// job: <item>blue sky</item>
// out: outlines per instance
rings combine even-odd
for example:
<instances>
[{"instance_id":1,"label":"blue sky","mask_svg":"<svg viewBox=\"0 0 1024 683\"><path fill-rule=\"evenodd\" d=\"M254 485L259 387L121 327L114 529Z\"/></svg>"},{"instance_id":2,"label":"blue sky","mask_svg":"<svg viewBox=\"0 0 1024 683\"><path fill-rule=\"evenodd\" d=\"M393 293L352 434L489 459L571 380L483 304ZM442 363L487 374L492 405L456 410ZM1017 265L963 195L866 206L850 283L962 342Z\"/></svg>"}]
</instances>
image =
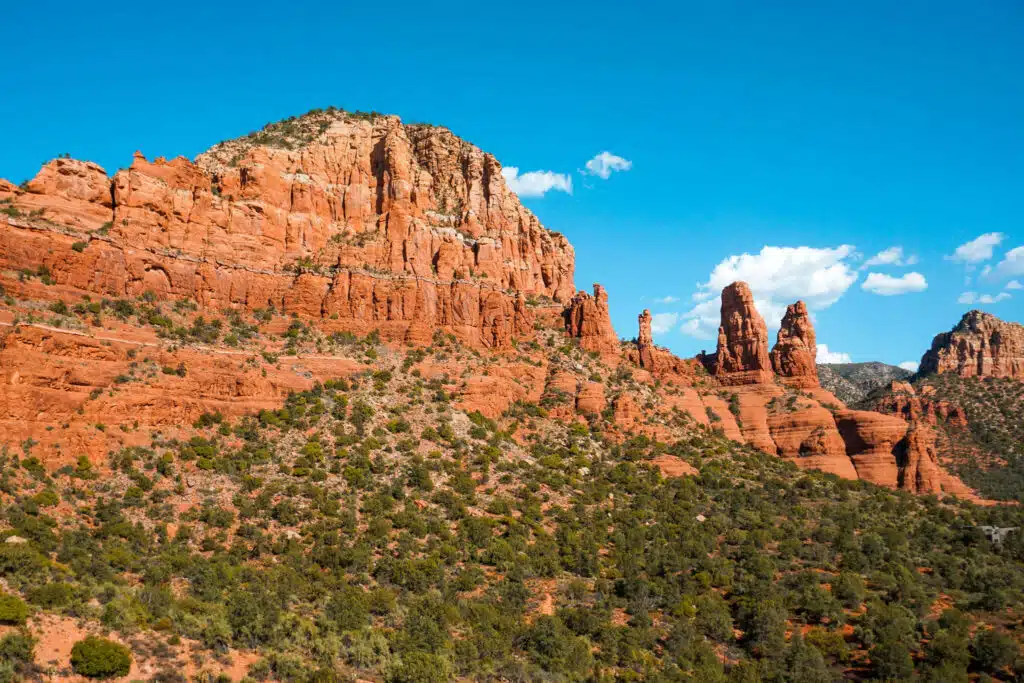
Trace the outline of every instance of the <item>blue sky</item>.
<instances>
[{"instance_id":1,"label":"blue sky","mask_svg":"<svg viewBox=\"0 0 1024 683\"><path fill-rule=\"evenodd\" d=\"M935 333L949 328L972 306L1020 322L1024 292L1006 286L1024 275L1024 221L1024 5L1014 0L999 2L687 2L628 6L620 3L448 3L443 10L429 3L196 2L83 4L59 1L6 7L0 79L1 176L20 182L59 152L96 161L110 172L128 164L136 148L148 156L194 155L220 140L247 133L270 121L331 104L444 124L522 172L549 171L573 189L523 199L547 225L566 234L577 248L577 287L600 281L609 289L615 329L625 338L635 335L637 313L646 306L661 317L657 341L686 356L715 343L691 336L709 331L708 293L732 273L749 277L767 313L810 291L820 342L854 360L917 361ZM630 162L630 169L587 175L585 163L605 151ZM903 247L900 257L864 268L871 257L893 247Z\"/></svg>"}]
</instances>

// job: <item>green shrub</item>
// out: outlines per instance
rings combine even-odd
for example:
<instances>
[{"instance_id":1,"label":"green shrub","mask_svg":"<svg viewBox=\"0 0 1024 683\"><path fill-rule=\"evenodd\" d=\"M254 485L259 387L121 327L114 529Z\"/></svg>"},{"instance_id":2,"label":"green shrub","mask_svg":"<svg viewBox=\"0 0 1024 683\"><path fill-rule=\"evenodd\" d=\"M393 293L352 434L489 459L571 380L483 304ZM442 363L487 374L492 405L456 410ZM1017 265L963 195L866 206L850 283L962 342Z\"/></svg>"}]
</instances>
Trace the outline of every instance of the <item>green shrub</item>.
<instances>
[{"instance_id":1,"label":"green shrub","mask_svg":"<svg viewBox=\"0 0 1024 683\"><path fill-rule=\"evenodd\" d=\"M400 664L394 667L387 678L389 683L443 683L451 678L450 667L445 659L427 652L413 651L403 655Z\"/></svg>"},{"instance_id":2,"label":"green shrub","mask_svg":"<svg viewBox=\"0 0 1024 683\"><path fill-rule=\"evenodd\" d=\"M986 672L995 673L1001 669L1014 663L1019 654L1019 647L1009 635L993 629L985 629L978 632L975 637L973 644L974 656L979 667Z\"/></svg>"},{"instance_id":3,"label":"green shrub","mask_svg":"<svg viewBox=\"0 0 1024 683\"><path fill-rule=\"evenodd\" d=\"M11 595L0 595L0 623L11 625L23 625L26 621L29 614L29 608L27 604L17 596Z\"/></svg>"},{"instance_id":4,"label":"green shrub","mask_svg":"<svg viewBox=\"0 0 1024 683\"><path fill-rule=\"evenodd\" d=\"M132 657L128 648L115 642L101 638L90 636L74 644L71 654L71 662L73 670L80 675L96 678L108 678L127 675L131 667Z\"/></svg>"},{"instance_id":5,"label":"green shrub","mask_svg":"<svg viewBox=\"0 0 1024 683\"><path fill-rule=\"evenodd\" d=\"M7 633L0 641L0 680L31 680L27 674L32 673L31 666L34 661L34 651L36 640L25 629ZM22 674L24 678L19 678L10 674Z\"/></svg>"},{"instance_id":6,"label":"green shrub","mask_svg":"<svg viewBox=\"0 0 1024 683\"><path fill-rule=\"evenodd\" d=\"M66 605L72 598L74 591L71 585L61 582L52 582L31 590L27 596L30 602L41 607L48 608L60 607Z\"/></svg>"}]
</instances>

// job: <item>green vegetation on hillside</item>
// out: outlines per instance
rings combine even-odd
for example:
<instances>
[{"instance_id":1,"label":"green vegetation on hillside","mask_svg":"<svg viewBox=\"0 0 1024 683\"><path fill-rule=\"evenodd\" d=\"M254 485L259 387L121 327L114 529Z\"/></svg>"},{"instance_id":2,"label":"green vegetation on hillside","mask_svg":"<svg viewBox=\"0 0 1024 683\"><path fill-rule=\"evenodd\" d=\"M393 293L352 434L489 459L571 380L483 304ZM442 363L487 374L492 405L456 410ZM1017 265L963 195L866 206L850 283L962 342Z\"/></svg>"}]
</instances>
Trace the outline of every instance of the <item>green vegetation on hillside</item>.
<instances>
[{"instance_id":1,"label":"green vegetation on hillside","mask_svg":"<svg viewBox=\"0 0 1024 683\"><path fill-rule=\"evenodd\" d=\"M794 467L700 427L667 444L636 435L619 444L606 440L597 426L553 421L540 406L521 402L498 421L454 409L441 381L425 379L413 365L428 353L410 350L408 360L387 353L365 372L290 396L282 407L233 421L217 413L201 417L188 438L165 439L110 454L111 475L97 477L88 464L48 474L28 455L4 454L0 474L5 520L25 544L0 543L0 578L36 610L91 620L130 639L143 633L154 656L164 662L156 680L183 680L171 652L181 637L198 641L203 668L215 674L227 649L254 649L262 656L248 674L256 680L322 681L374 677L389 681L499 680L604 681L827 681L849 679L963 681L969 672L1009 681L1024 671L1014 628L1024 614L1024 537L1011 534L1003 548L989 544L977 525L1024 526L1024 511L921 498ZM664 480L648 461L666 453L696 466L700 476ZM55 515L47 490L74 512Z\"/></svg>"},{"instance_id":2,"label":"green vegetation on hillside","mask_svg":"<svg viewBox=\"0 0 1024 683\"><path fill-rule=\"evenodd\" d=\"M950 372L927 377L918 387L930 386L935 388L934 398L948 401L963 408L969 421L967 430L946 424L940 425L947 440L947 446L956 472L965 482L990 499L1024 501L1024 382L1003 378L962 378Z\"/></svg>"}]
</instances>

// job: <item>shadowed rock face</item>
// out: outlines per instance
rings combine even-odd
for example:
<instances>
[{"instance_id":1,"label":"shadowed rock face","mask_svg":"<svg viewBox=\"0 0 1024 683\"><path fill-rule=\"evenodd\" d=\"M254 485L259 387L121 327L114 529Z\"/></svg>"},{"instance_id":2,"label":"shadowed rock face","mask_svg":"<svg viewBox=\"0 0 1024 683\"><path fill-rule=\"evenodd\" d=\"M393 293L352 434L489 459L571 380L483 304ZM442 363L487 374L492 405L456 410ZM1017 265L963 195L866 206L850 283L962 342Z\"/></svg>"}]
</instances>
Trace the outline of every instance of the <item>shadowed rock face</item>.
<instances>
[{"instance_id":1,"label":"shadowed rock face","mask_svg":"<svg viewBox=\"0 0 1024 683\"><path fill-rule=\"evenodd\" d=\"M922 357L919 370L921 374L951 372L963 377L1000 377L1024 379L1024 326L1003 321L993 315L976 310L972 310L965 314L958 324L949 332L941 333L934 338L931 348Z\"/></svg>"},{"instance_id":2,"label":"shadowed rock face","mask_svg":"<svg viewBox=\"0 0 1024 683\"><path fill-rule=\"evenodd\" d=\"M11 200L23 210L24 220L13 216L0 231L0 264L36 263L48 267L56 283L113 296L135 296L149 290L159 298L186 298L211 307L266 307L334 321L336 326L359 332L377 329L388 339L426 342L437 327L478 346L501 346L533 329L524 296L566 303L573 296L574 253L564 236L546 230L506 185L497 160L442 128L403 125L396 117L355 118L340 112L323 112L268 127L256 135L221 143L192 161L183 158L149 161L137 153L131 166L110 177L96 164L66 159L49 162L23 192L7 183L0 185L0 200Z\"/></svg>"},{"instance_id":3,"label":"shadowed rock face","mask_svg":"<svg viewBox=\"0 0 1024 683\"><path fill-rule=\"evenodd\" d=\"M773 371L784 381L794 387L806 388L819 386L816 363L816 335L806 305L802 300L788 306L777 337L777 342L770 355Z\"/></svg>"}]
</instances>

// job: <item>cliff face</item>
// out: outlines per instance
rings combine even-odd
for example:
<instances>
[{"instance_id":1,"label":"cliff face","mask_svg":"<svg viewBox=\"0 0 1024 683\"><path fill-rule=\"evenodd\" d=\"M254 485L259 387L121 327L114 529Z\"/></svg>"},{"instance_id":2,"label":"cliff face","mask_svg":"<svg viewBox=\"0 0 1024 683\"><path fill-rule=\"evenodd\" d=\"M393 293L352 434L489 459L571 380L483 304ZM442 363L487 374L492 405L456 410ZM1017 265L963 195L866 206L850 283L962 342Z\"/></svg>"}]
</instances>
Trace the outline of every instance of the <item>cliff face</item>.
<instances>
[{"instance_id":1,"label":"cliff face","mask_svg":"<svg viewBox=\"0 0 1024 683\"><path fill-rule=\"evenodd\" d=\"M928 387L924 387L920 394L910 383L899 381L892 381L887 389L870 398L867 402L872 410L889 414L898 415L905 419L916 422L924 422L933 426L941 423L961 428L968 427L966 411L960 406L948 401L937 398L927 393Z\"/></svg>"},{"instance_id":2,"label":"cliff face","mask_svg":"<svg viewBox=\"0 0 1024 683\"><path fill-rule=\"evenodd\" d=\"M775 373L787 383L795 387L807 388L819 386L816 362L816 335L806 305L802 300L788 306L777 337L777 342L770 355L772 367Z\"/></svg>"},{"instance_id":3,"label":"cliff face","mask_svg":"<svg viewBox=\"0 0 1024 683\"><path fill-rule=\"evenodd\" d=\"M1001 377L1017 379L1024 379L1024 326L1014 323L1005 322L990 314L974 310L968 312L950 332L941 333L934 338L931 348L922 356L919 372L923 374L951 372L963 377Z\"/></svg>"},{"instance_id":4,"label":"cliff face","mask_svg":"<svg viewBox=\"0 0 1024 683\"><path fill-rule=\"evenodd\" d=\"M423 342L438 327L476 345L501 346L533 328L526 297L565 303L573 294L574 253L564 236L546 230L506 186L497 160L442 128L403 125L396 117L359 118L339 112L321 112L270 126L255 135L219 144L192 162L182 158L149 162L138 153L131 166L110 178L95 164L62 159L47 164L23 193L8 184L0 186L0 200L14 207L0 233L0 264L38 263L48 268L56 282L83 290L118 296L134 296L148 291L160 298L186 298L210 307L268 307L324 319L327 326L364 331L379 329L386 338Z\"/></svg>"}]
</instances>

